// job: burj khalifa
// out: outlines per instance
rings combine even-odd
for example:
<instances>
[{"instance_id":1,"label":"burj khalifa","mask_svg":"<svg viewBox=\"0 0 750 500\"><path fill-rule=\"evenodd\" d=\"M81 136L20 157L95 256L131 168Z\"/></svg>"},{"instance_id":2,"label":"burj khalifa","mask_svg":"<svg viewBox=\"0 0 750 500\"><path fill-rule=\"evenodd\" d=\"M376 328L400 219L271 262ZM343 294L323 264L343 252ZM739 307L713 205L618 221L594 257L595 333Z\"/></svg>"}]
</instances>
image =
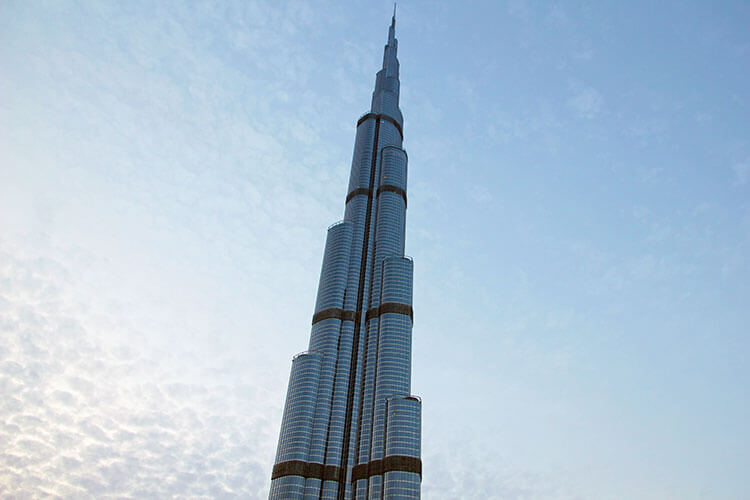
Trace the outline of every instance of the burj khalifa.
<instances>
[{"instance_id":1,"label":"burj khalifa","mask_svg":"<svg viewBox=\"0 0 750 500\"><path fill-rule=\"evenodd\" d=\"M407 196L407 155L403 145L403 118L399 106L399 67L394 13L385 48L382 69L377 73L370 111L357 120L356 136L343 220L328 229L308 350L293 358L269 496L273 500L308 500L419 499L421 478L421 400L411 394L412 297L413 261L404 255Z\"/></svg>"}]
</instances>

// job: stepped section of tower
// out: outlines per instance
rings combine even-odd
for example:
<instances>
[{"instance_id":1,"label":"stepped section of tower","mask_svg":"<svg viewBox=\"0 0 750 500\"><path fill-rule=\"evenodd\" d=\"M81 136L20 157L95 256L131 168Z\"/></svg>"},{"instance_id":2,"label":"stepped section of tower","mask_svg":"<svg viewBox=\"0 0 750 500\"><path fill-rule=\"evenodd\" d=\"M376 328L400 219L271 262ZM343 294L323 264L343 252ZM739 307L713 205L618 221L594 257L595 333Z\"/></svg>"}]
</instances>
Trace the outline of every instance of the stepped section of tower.
<instances>
[{"instance_id":1,"label":"stepped section of tower","mask_svg":"<svg viewBox=\"0 0 750 500\"><path fill-rule=\"evenodd\" d=\"M344 219L328 230L308 350L293 360L269 498L285 500L413 499L419 498L421 475L420 446L421 404L418 398L410 396L413 263L404 255L408 157L403 148L403 119L399 106L399 71L394 19L391 25L383 59L383 68L377 73L370 111L358 119L349 185L345 201Z\"/></svg>"}]
</instances>

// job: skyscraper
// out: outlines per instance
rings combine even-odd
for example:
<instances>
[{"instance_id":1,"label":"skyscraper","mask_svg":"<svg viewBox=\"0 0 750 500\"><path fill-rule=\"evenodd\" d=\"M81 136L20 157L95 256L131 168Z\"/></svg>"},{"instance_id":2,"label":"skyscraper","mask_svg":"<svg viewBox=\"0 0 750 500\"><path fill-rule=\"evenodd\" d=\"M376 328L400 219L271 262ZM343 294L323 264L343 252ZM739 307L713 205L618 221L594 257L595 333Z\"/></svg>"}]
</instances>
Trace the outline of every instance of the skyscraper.
<instances>
[{"instance_id":1,"label":"skyscraper","mask_svg":"<svg viewBox=\"0 0 750 500\"><path fill-rule=\"evenodd\" d=\"M358 119L344 220L331 226L328 231L308 351L298 354L293 360L269 497L273 500L317 499L345 500L364 499L419 499L421 474L421 400L410 395L413 261L404 255L407 165L407 153L402 149L403 119L399 106L399 67L394 13L385 48L382 69L377 73L370 111Z\"/></svg>"}]
</instances>

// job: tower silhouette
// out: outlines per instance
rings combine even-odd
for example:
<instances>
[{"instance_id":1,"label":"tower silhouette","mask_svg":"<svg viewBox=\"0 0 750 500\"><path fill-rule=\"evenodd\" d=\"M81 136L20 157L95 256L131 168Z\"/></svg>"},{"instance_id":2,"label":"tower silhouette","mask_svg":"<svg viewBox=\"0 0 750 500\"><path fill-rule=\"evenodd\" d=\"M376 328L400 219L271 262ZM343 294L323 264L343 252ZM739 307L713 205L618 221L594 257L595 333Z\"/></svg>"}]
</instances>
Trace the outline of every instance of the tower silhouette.
<instances>
[{"instance_id":1,"label":"tower silhouette","mask_svg":"<svg viewBox=\"0 0 750 500\"><path fill-rule=\"evenodd\" d=\"M399 69L394 10L381 70L377 72L370 111L358 119L344 220L329 226L308 350L293 359L269 498L273 500L321 499L340 500L379 499L419 499L421 472L421 401L410 393L411 370L412 300L413 261L404 255L407 196L407 155L403 148L403 118L399 106Z\"/></svg>"}]
</instances>

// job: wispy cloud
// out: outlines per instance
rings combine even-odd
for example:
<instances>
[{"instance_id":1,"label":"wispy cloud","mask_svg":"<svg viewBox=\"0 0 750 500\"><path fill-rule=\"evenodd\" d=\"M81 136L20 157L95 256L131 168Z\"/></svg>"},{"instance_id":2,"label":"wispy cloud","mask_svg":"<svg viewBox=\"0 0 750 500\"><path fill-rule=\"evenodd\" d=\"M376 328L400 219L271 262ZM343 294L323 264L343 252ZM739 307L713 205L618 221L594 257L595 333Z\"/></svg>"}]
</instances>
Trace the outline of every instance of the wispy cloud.
<instances>
[{"instance_id":1,"label":"wispy cloud","mask_svg":"<svg viewBox=\"0 0 750 500\"><path fill-rule=\"evenodd\" d=\"M467 192L468 198L475 203L484 204L491 202L493 198L491 193L487 187L483 185L474 184L467 187Z\"/></svg>"},{"instance_id":2,"label":"wispy cloud","mask_svg":"<svg viewBox=\"0 0 750 500\"><path fill-rule=\"evenodd\" d=\"M127 344L110 344L101 335L87 330L80 321L87 315L66 303L62 294L55 292L66 269L53 262L54 271L47 271L34 260L20 260L4 252L0 272L0 326L4 338L0 357L0 385L5 396L0 411L0 440L4 443L0 461L0 492L5 497L26 496L60 498L184 498L206 496L214 498L263 498L273 439L271 418L278 417L278 409L269 408L266 399L252 383L217 381L200 362L192 367L191 373L175 374L172 366ZM209 381L202 384L191 380Z\"/></svg>"},{"instance_id":3,"label":"wispy cloud","mask_svg":"<svg viewBox=\"0 0 750 500\"><path fill-rule=\"evenodd\" d=\"M5 3L0 23L0 392L0 498L265 498L292 353L305 349L326 226L341 217L356 117L366 110L391 7L362 1L338 5L241 0L224 3ZM424 5L399 18L406 142L410 155L408 252L415 256L414 392L424 397L425 498L576 498L691 498L706 490L711 498L741 498L747 484L745 381L748 213L739 191L748 185L743 74L719 38L684 65L687 43L641 24L643 5L560 7L514 0L500 6L490 3ZM661 7L649 9L649 22L702 32L687 14ZM741 45L748 36L740 18L728 19L721 32ZM713 20L726 9L691 10ZM616 54L622 78L608 78ZM711 113L711 131L696 115ZM660 72L646 71L662 55Z\"/></svg>"},{"instance_id":4,"label":"wispy cloud","mask_svg":"<svg viewBox=\"0 0 750 500\"><path fill-rule=\"evenodd\" d=\"M581 496L571 491L569 487L554 480L531 472L520 472L517 465L500 457L504 453L483 447L473 440L472 444L453 441L450 446L453 451L450 457L443 454L429 456L425 459L430 465L428 478L423 487L423 495L427 498L437 497L454 500L486 499L490 500L515 499L580 500Z\"/></svg>"},{"instance_id":5,"label":"wispy cloud","mask_svg":"<svg viewBox=\"0 0 750 500\"><path fill-rule=\"evenodd\" d=\"M742 162L740 163L736 163L732 165L732 169L736 177L734 182L736 186L742 186L746 184L750 179L750 162Z\"/></svg>"},{"instance_id":6,"label":"wispy cloud","mask_svg":"<svg viewBox=\"0 0 750 500\"><path fill-rule=\"evenodd\" d=\"M4 443L0 461L0 492L4 497L95 498L264 498L275 424L279 409L268 406L268 399L253 382L215 377L208 363L195 362L186 372L175 373L176 365L125 342L114 344L108 332L91 332L84 326L90 315L67 302L59 289L70 276L60 263L19 259L3 251L0 269L0 327L4 339L0 357L0 385L5 393L0 411L0 442ZM185 355L178 350L167 356Z\"/></svg>"},{"instance_id":7,"label":"wispy cloud","mask_svg":"<svg viewBox=\"0 0 750 500\"><path fill-rule=\"evenodd\" d=\"M581 118L591 119L598 115L602 110L604 105L604 99L600 93L600 92L593 88L587 87L579 91L574 95L568 99L567 103L568 107L574 111Z\"/></svg>"}]
</instances>

